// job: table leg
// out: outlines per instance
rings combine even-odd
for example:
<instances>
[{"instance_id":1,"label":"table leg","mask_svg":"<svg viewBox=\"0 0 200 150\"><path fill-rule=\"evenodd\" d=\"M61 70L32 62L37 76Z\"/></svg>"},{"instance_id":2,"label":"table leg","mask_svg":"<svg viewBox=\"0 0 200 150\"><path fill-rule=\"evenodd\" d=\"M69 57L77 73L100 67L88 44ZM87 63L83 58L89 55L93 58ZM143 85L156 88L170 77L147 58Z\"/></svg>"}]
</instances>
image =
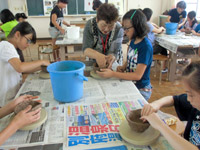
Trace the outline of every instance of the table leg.
<instances>
[{"instance_id":1,"label":"table leg","mask_svg":"<svg viewBox=\"0 0 200 150\"><path fill-rule=\"evenodd\" d=\"M61 61L64 61L65 59L65 46L60 46L59 53Z\"/></svg>"},{"instance_id":2,"label":"table leg","mask_svg":"<svg viewBox=\"0 0 200 150\"><path fill-rule=\"evenodd\" d=\"M169 75L169 81L173 81L172 82L176 79L176 65L177 57L176 53L170 52L170 68L169 72L170 70Z\"/></svg>"}]
</instances>

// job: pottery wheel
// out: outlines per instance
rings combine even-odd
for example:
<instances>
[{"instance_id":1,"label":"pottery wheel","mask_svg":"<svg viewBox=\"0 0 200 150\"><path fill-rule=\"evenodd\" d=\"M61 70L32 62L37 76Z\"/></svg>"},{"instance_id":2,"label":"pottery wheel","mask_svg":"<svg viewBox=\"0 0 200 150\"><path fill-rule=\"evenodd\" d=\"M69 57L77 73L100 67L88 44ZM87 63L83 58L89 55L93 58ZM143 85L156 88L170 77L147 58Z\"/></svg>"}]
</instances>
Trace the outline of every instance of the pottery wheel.
<instances>
[{"instance_id":1,"label":"pottery wheel","mask_svg":"<svg viewBox=\"0 0 200 150\"><path fill-rule=\"evenodd\" d=\"M39 77L43 79L50 79L50 77L49 73L47 73L43 71L42 70L39 74Z\"/></svg>"},{"instance_id":2,"label":"pottery wheel","mask_svg":"<svg viewBox=\"0 0 200 150\"><path fill-rule=\"evenodd\" d=\"M20 128L20 130L32 130L42 125L47 119L47 113L45 109L43 107L41 110L40 119L37 121L33 123L23 127L24 128ZM12 115L11 117L11 121L13 119L15 115Z\"/></svg>"},{"instance_id":3,"label":"pottery wheel","mask_svg":"<svg viewBox=\"0 0 200 150\"><path fill-rule=\"evenodd\" d=\"M105 78L100 77L97 73L95 73L93 69L90 73L90 77L91 76L96 79L103 80L107 79Z\"/></svg>"},{"instance_id":4,"label":"pottery wheel","mask_svg":"<svg viewBox=\"0 0 200 150\"><path fill-rule=\"evenodd\" d=\"M155 142L158 137L159 137L160 133L159 131L154 129L154 128L150 126L148 129L141 133L135 132L130 128L127 121L125 120L120 124L119 131L119 132L122 138L126 141L132 144L137 145L149 145L154 142Z\"/></svg>"}]
</instances>

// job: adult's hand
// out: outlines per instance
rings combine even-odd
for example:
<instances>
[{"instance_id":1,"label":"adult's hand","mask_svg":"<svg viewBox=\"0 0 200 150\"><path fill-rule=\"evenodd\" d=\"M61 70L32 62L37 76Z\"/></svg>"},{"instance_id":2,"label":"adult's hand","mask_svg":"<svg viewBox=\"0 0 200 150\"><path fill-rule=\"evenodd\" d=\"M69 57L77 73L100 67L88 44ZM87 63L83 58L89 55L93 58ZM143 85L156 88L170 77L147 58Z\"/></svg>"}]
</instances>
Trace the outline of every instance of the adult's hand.
<instances>
[{"instance_id":1,"label":"adult's hand","mask_svg":"<svg viewBox=\"0 0 200 150\"><path fill-rule=\"evenodd\" d=\"M101 68L105 68L106 66L106 56L104 54L98 53L96 57L96 61L99 67Z\"/></svg>"},{"instance_id":2,"label":"adult's hand","mask_svg":"<svg viewBox=\"0 0 200 150\"><path fill-rule=\"evenodd\" d=\"M106 59L108 66L107 68L110 69L112 68L112 65L115 60L115 55L114 57L111 53L110 55L108 55L107 54Z\"/></svg>"}]
</instances>

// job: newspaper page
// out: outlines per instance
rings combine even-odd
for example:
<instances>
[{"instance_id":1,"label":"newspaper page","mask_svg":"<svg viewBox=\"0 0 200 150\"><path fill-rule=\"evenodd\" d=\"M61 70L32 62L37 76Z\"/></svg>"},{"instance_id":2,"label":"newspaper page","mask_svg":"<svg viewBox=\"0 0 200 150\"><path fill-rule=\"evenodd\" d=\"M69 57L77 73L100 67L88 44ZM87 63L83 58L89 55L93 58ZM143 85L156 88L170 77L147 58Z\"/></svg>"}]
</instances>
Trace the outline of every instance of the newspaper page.
<instances>
[{"instance_id":1,"label":"newspaper page","mask_svg":"<svg viewBox=\"0 0 200 150\"><path fill-rule=\"evenodd\" d=\"M7 148L14 147L16 148L20 146L21 147L28 147L36 145L42 145L50 143L63 143L66 136L66 126L65 108L64 105L56 105L52 106L49 102L43 102L43 107L46 111L48 116L46 122L39 127L33 130L27 131L19 130L3 144L0 148ZM0 130L3 130L7 124L11 121L13 114L11 116L7 117L0 121L1 127L0 125Z\"/></svg>"},{"instance_id":2,"label":"newspaper page","mask_svg":"<svg viewBox=\"0 0 200 150\"><path fill-rule=\"evenodd\" d=\"M132 81L114 80L96 80L88 77L89 81L83 83L84 91L83 97L78 102L62 104L54 99L50 79L40 79L38 74L30 74L27 78L16 97L24 93L32 91L39 92L39 99L42 99L43 108L46 110L48 115L47 120L43 125L31 131L18 131L3 144L0 148L0 150L33 150L37 149L44 150L53 150L62 149L66 150L99 149L111 149L115 150L120 149L120 150L127 149L146 149L146 150L163 148L164 149L168 149L172 148L164 138L160 138L154 145L146 146L138 146L127 143L121 137L119 133L119 125L125 118L126 113L131 110L142 108L145 103L147 103L141 95L135 86ZM0 120L0 130L2 130L10 121L11 116L4 118Z\"/></svg>"},{"instance_id":3,"label":"newspaper page","mask_svg":"<svg viewBox=\"0 0 200 150\"><path fill-rule=\"evenodd\" d=\"M200 37L192 35L187 36L184 32L180 32L179 34L179 32L174 35L158 34L157 33L156 40L159 44L160 45L163 47L164 47L174 53L176 53L179 46L186 46L190 45L194 47L192 48L198 48L199 46Z\"/></svg>"},{"instance_id":4,"label":"newspaper page","mask_svg":"<svg viewBox=\"0 0 200 150\"><path fill-rule=\"evenodd\" d=\"M67 112L66 118L67 116L67 141L66 146L69 150L92 149L101 149L105 148L110 149L138 149L144 149L148 150L155 149L162 147L164 149L172 149L166 140L160 137L158 141L152 145L146 146L139 146L130 144L124 141L121 137L119 133L119 127L122 121L126 119L125 117L128 112L135 109L138 109L137 105L143 106L136 101L125 101L121 102L111 102L94 104L86 105L71 105L67 106L66 112Z\"/></svg>"}]
</instances>

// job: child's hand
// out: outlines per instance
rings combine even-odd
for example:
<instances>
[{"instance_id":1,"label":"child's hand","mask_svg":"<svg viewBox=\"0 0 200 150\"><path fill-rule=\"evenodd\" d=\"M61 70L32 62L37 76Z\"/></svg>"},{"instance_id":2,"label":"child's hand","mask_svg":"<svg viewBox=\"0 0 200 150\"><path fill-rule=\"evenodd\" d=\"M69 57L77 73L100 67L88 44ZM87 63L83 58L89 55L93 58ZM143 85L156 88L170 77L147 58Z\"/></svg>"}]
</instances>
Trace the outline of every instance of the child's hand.
<instances>
[{"instance_id":1,"label":"child's hand","mask_svg":"<svg viewBox=\"0 0 200 150\"><path fill-rule=\"evenodd\" d=\"M159 111L157 109L153 107L153 104L145 104L142 110L141 111L141 116L144 117L142 116L147 116L153 113ZM145 122L147 120L143 119L141 119Z\"/></svg>"},{"instance_id":2,"label":"child's hand","mask_svg":"<svg viewBox=\"0 0 200 150\"><path fill-rule=\"evenodd\" d=\"M112 68L112 65L115 60L115 56L114 56L111 54L107 56L105 56L108 66L107 68L110 69Z\"/></svg>"},{"instance_id":3,"label":"child's hand","mask_svg":"<svg viewBox=\"0 0 200 150\"><path fill-rule=\"evenodd\" d=\"M29 111L31 110L31 106L29 105L28 107L17 114L12 121L12 123L14 123L17 127L19 129L25 126L26 125L30 124L40 119L41 108L38 108L37 110L30 112Z\"/></svg>"},{"instance_id":4,"label":"child's hand","mask_svg":"<svg viewBox=\"0 0 200 150\"><path fill-rule=\"evenodd\" d=\"M161 124L165 124L164 123L159 117L156 113L151 113L150 115L142 116L141 118L142 120L146 120L150 123L152 127L159 130Z\"/></svg>"},{"instance_id":5,"label":"child's hand","mask_svg":"<svg viewBox=\"0 0 200 150\"><path fill-rule=\"evenodd\" d=\"M60 29L61 34L65 35L63 34L65 34L65 29Z\"/></svg>"},{"instance_id":6,"label":"child's hand","mask_svg":"<svg viewBox=\"0 0 200 150\"><path fill-rule=\"evenodd\" d=\"M122 66L118 66L117 68L117 72L124 72L126 68L127 67Z\"/></svg>"},{"instance_id":7,"label":"child's hand","mask_svg":"<svg viewBox=\"0 0 200 150\"><path fill-rule=\"evenodd\" d=\"M46 66L50 65L50 64L49 60L42 60L42 64L40 65Z\"/></svg>"},{"instance_id":8,"label":"child's hand","mask_svg":"<svg viewBox=\"0 0 200 150\"><path fill-rule=\"evenodd\" d=\"M195 35L196 35L196 32L193 30L191 30L192 34Z\"/></svg>"},{"instance_id":9,"label":"child's hand","mask_svg":"<svg viewBox=\"0 0 200 150\"><path fill-rule=\"evenodd\" d=\"M97 71L96 71L98 75L104 78L108 78L113 77L113 71L109 69L100 69L101 72Z\"/></svg>"},{"instance_id":10,"label":"child's hand","mask_svg":"<svg viewBox=\"0 0 200 150\"><path fill-rule=\"evenodd\" d=\"M162 31L161 30L161 34L164 30L165 32L165 28L162 26L160 27Z\"/></svg>"},{"instance_id":11,"label":"child's hand","mask_svg":"<svg viewBox=\"0 0 200 150\"><path fill-rule=\"evenodd\" d=\"M21 96L17 98L13 101L10 103L12 103L11 106L13 109L14 112L14 108L16 107L16 105L24 101L27 101L32 100L38 98L38 96L26 95L22 95L24 96ZM39 102L41 102L40 100Z\"/></svg>"}]
</instances>

